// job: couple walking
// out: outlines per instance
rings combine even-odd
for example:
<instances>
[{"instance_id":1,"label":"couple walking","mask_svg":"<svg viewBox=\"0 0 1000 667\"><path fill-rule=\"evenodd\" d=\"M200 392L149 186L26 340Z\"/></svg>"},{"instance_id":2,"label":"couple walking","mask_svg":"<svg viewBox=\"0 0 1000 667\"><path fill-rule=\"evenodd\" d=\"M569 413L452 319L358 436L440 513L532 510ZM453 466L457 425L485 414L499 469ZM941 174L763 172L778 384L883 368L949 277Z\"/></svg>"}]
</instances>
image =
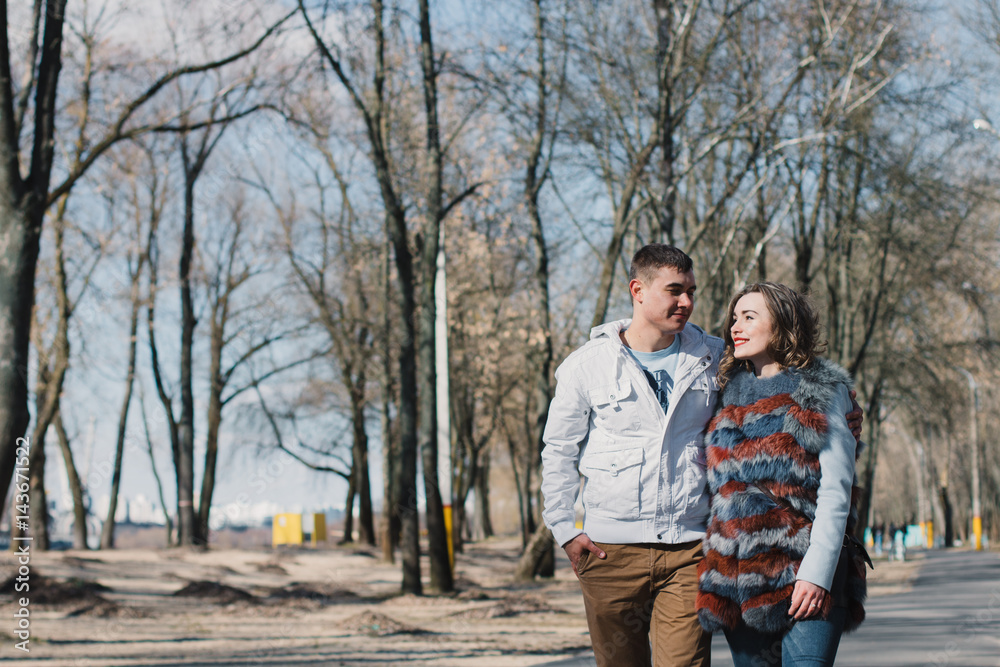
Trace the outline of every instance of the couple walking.
<instances>
[{"instance_id":1,"label":"couple walking","mask_svg":"<svg viewBox=\"0 0 1000 667\"><path fill-rule=\"evenodd\" d=\"M751 284L732 299L723 340L689 324L697 286L691 258L673 246L652 243L635 253L628 277L634 317L593 328L590 341L572 353L556 371L557 386L544 436L543 467L544 520L568 556L581 585L596 662L600 667L710 665L710 632L724 630L737 667L772 665L832 665L842 633L863 620L864 582L844 555L845 531L853 527L852 486L862 415L850 393L851 379L843 369L816 355L820 348L818 320L805 298L781 284ZM583 475L584 529L577 529L574 508Z\"/></svg>"}]
</instances>

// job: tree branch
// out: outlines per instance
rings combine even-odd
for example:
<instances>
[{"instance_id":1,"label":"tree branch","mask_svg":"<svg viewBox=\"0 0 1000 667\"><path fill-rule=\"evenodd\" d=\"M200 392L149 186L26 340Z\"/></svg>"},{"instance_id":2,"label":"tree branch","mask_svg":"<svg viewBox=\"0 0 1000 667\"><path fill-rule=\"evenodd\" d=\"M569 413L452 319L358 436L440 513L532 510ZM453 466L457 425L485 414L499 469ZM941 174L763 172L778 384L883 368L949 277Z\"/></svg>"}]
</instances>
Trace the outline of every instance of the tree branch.
<instances>
[{"instance_id":1,"label":"tree branch","mask_svg":"<svg viewBox=\"0 0 1000 667\"><path fill-rule=\"evenodd\" d=\"M273 414L268 408L256 382L252 386L255 390L258 396L260 406L266 417L271 427L276 440L276 447L291 456L300 463L313 470L324 472L330 472L336 474L346 480L350 480L350 474L334 468L313 463L308 461L287 447L285 446L280 429Z\"/></svg>"},{"instance_id":2,"label":"tree branch","mask_svg":"<svg viewBox=\"0 0 1000 667\"><path fill-rule=\"evenodd\" d=\"M146 125L126 131L124 127L135 113L169 83L184 76L220 68L237 61L256 51L270 37L296 12L292 11L286 15L266 30L261 37L248 47L221 59L203 64L181 67L161 76L139 96L130 102L119 115L111 129L70 172L61 183L50 192L48 202L53 201L69 190L100 156L119 141L133 138L143 133L159 128L162 124ZM173 131L188 131L221 121L216 120L185 127L170 128Z\"/></svg>"}]
</instances>

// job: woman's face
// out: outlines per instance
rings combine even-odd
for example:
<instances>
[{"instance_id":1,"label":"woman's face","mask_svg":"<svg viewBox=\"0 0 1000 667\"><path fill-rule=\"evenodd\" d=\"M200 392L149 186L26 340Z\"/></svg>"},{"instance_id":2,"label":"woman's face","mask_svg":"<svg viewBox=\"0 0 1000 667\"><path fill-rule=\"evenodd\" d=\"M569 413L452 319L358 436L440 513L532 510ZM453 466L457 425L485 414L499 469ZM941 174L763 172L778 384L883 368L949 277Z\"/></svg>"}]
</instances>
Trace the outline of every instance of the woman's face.
<instances>
[{"instance_id":1,"label":"woman's face","mask_svg":"<svg viewBox=\"0 0 1000 667\"><path fill-rule=\"evenodd\" d=\"M772 319L762 294L756 291L745 295L738 300L734 310L734 318L731 324L731 334L734 344L734 358L742 360L747 360L753 363L758 372L766 365L774 362L767 350L773 334Z\"/></svg>"}]
</instances>

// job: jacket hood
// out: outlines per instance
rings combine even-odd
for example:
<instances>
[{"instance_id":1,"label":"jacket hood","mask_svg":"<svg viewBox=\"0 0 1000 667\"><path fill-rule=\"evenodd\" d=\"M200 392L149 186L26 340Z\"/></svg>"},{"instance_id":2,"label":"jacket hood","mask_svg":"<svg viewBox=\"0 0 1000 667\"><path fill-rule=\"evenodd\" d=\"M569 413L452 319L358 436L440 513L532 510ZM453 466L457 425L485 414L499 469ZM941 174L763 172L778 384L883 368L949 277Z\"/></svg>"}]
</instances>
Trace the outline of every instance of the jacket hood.
<instances>
[{"instance_id":1,"label":"jacket hood","mask_svg":"<svg viewBox=\"0 0 1000 667\"><path fill-rule=\"evenodd\" d=\"M629 318L608 322L592 328L590 334L590 340L597 340L601 338L609 338L615 341L619 341L618 334L629 326L632 320Z\"/></svg>"}]
</instances>

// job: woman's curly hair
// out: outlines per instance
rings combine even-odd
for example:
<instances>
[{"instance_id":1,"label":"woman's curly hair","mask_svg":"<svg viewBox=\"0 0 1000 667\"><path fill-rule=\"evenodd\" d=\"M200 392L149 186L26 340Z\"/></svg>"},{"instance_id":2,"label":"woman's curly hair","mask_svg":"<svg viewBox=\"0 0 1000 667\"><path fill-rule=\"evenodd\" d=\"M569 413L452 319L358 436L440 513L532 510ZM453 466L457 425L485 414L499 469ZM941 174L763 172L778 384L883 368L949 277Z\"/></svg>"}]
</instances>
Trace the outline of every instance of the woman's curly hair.
<instances>
[{"instance_id":1,"label":"woman's curly hair","mask_svg":"<svg viewBox=\"0 0 1000 667\"><path fill-rule=\"evenodd\" d=\"M751 283L734 296L729 305L723 333L725 348L718 375L720 385L724 386L739 368L744 368L753 373L754 369L750 360L739 360L734 357L734 343L731 330L735 317L735 307L740 298L750 293L761 293L772 322L772 335L767 347L768 354L783 369L790 367L803 368L809 366L815 357L825 349L826 345L820 339L820 328L818 316L805 296L783 284L770 282Z\"/></svg>"}]
</instances>

